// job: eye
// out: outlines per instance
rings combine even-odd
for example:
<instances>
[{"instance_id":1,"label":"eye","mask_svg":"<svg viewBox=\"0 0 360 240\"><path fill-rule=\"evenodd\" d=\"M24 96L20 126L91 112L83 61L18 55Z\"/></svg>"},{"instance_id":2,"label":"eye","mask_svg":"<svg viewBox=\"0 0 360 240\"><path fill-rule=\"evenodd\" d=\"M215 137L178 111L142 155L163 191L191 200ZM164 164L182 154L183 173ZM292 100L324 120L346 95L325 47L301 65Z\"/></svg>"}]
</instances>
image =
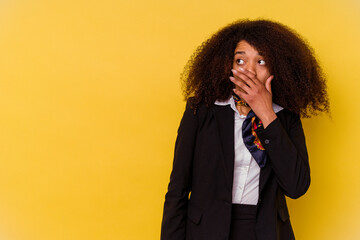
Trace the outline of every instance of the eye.
<instances>
[{"instance_id":1,"label":"eye","mask_svg":"<svg viewBox=\"0 0 360 240\"><path fill-rule=\"evenodd\" d=\"M236 60L237 64L241 64L239 65L244 64L244 60L242 59L238 59Z\"/></svg>"},{"instance_id":2,"label":"eye","mask_svg":"<svg viewBox=\"0 0 360 240\"><path fill-rule=\"evenodd\" d=\"M261 65L265 65L266 64L264 60L260 60L257 62Z\"/></svg>"}]
</instances>

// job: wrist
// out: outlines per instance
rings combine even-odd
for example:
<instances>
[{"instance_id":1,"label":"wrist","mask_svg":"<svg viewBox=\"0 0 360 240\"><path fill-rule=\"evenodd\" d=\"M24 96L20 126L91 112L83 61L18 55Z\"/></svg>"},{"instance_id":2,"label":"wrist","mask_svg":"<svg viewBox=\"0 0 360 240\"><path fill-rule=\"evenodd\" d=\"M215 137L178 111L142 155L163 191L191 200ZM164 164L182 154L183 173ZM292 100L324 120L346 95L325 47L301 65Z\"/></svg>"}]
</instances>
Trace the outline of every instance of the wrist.
<instances>
[{"instance_id":1,"label":"wrist","mask_svg":"<svg viewBox=\"0 0 360 240\"><path fill-rule=\"evenodd\" d=\"M264 129L272 122L277 118L277 116L275 112L273 111L269 112L268 114L264 114L264 116L259 117L263 125Z\"/></svg>"}]
</instances>

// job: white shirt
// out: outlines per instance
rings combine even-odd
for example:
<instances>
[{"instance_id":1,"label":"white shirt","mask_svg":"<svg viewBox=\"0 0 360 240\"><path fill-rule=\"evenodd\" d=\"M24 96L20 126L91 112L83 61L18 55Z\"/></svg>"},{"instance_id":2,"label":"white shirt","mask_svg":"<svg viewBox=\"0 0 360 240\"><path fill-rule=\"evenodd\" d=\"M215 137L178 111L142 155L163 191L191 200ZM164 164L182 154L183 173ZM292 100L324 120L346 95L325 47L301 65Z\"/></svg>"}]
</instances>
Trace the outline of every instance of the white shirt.
<instances>
[{"instance_id":1,"label":"white shirt","mask_svg":"<svg viewBox=\"0 0 360 240\"><path fill-rule=\"evenodd\" d=\"M235 151L234 168L233 188L232 193L232 203L240 204L257 205L258 201L259 193L259 186L260 168L259 166L246 147L243 141L242 134L242 126L246 116L239 113L236 107L233 97L231 97L225 101L216 101L215 104L224 106L229 105L235 111L234 118L234 153ZM276 113L282 110L283 108L273 103L273 108Z\"/></svg>"}]
</instances>

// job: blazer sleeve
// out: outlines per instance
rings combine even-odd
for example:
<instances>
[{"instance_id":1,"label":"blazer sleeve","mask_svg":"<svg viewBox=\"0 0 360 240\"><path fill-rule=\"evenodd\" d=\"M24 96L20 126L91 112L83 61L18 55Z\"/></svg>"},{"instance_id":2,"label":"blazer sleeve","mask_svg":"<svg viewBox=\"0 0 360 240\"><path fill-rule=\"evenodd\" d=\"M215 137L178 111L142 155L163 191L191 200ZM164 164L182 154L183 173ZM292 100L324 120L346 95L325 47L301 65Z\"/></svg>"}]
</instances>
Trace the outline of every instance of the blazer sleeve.
<instances>
[{"instance_id":1,"label":"blazer sleeve","mask_svg":"<svg viewBox=\"0 0 360 240\"><path fill-rule=\"evenodd\" d=\"M197 117L187 103L186 109L183 115L178 131L177 139L176 139L173 163L173 168L170 176L170 180L165 198L161 232L161 240L184 240L186 231L187 208L189 193L191 190L192 166L193 159L196 140L197 124Z\"/></svg>"},{"instance_id":2,"label":"blazer sleeve","mask_svg":"<svg viewBox=\"0 0 360 240\"><path fill-rule=\"evenodd\" d=\"M293 198L297 198L305 194L310 184L310 170L306 145L305 138L300 118L301 116L288 112L288 131L285 130L282 123L279 118L279 117L269 124L266 129L258 129L257 134L267 152L269 158L268 161L272 168L277 178L278 183L288 197Z\"/></svg>"}]
</instances>

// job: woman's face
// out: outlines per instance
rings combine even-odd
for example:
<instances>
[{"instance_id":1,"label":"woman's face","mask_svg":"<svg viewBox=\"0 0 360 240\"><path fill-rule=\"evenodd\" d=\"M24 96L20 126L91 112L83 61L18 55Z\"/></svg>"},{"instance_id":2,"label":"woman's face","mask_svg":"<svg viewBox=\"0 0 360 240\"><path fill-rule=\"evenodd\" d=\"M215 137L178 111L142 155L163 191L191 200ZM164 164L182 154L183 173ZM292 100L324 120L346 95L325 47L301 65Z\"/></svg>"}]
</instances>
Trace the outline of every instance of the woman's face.
<instances>
[{"instance_id":1,"label":"woman's face","mask_svg":"<svg viewBox=\"0 0 360 240\"><path fill-rule=\"evenodd\" d=\"M261 53L260 51L260 53L253 47L247 42L243 40L239 42L238 43L234 52L233 69L237 70L240 68L239 67L247 70L255 74L259 81L260 80L264 85L266 80L270 75L271 75L269 71L268 67Z\"/></svg>"}]
</instances>

